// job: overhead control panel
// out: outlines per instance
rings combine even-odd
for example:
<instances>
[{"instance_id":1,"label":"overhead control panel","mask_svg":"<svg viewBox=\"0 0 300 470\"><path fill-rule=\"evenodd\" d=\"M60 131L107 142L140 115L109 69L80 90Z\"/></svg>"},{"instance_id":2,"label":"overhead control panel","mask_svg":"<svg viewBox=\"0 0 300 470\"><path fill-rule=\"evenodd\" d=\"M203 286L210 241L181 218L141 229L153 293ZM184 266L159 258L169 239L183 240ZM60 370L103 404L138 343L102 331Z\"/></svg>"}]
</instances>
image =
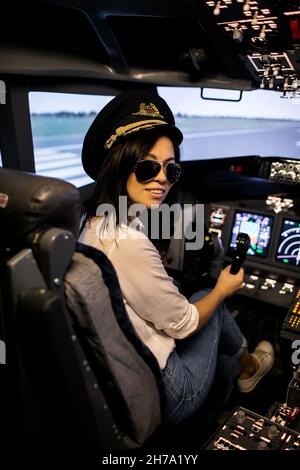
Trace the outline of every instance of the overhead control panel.
<instances>
[{"instance_id":1,"label":"overhead control panel","mask_svg":"<svg viewBox=\"0 0 300 470\"><path fill-rule=\"evenodd\" d=\"M240 59L248 69L260 88L275 89L283 92L283 97L291 97L300 94L300 0L276 0L272 1L260 0L206 0L206 5L218 26L230 40Z\"/></svg>"}]
</instances>

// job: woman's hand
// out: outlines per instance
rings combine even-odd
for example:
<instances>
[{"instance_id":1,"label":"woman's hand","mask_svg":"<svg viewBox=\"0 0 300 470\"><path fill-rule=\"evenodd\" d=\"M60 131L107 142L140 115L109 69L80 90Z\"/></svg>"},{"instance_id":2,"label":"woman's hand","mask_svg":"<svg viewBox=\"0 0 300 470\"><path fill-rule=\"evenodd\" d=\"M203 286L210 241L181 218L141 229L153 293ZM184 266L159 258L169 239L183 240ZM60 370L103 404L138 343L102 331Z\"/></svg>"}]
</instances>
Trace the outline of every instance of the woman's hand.
<instances>
[{"instance_id":1,"label":"woman's hand","mask_svg":"<svg viewBox=\"0 0 300 470\"><path fill-rule=\"evenodd\" d=\"M237 274L230 274L231 264L223 270L218 278L215 288L218 292L219 291L224 299L232 295L242 288L243 286L244 271L242 267Z\"/></svg>"}]
</instances>

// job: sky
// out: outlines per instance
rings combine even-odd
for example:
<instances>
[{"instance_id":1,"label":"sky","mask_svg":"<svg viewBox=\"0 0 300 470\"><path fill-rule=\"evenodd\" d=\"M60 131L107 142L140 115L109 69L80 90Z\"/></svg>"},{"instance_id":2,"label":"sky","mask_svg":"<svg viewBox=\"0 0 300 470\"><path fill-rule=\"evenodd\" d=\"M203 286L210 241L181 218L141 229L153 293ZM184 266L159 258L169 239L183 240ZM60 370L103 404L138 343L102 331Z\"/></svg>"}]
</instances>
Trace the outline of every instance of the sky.
<instances>
[{"instance_id":1,"label":"sky","mask_svg":"<svg viewBox=\"0 0 300 470\"><path fill-rule=\"evenodd\" d=\"M39 113L52 113L61 111L78 112L87 112L93 111L97 112L105 106L112 98L111 96L99 96L82 94L60 93L34 92L29 92L29 98L30 112Z\"/></svg>"},{"instance_id":2,"label":"sky","mask_svg":"<svg viewBox=\"0 0 300 470\"><path fill-rule=\"evenodd\" d=\"M300 120L300 99L281 99L282 93L268 90L257 90L243 93L242 101L237 103L219 101L203 100L200 95L200 88L176 87L158 87L158 92L168 103L174 114L184 114L200 116L218 116L253 117L282 119L293 119ZM30 111L37 113L66 111L73 112L88 112L93 111L98 112L106 104L110 101L111 97L105 96L77 95L62 93L31 92L29 95Z\"/></svg>"}]
</instances>

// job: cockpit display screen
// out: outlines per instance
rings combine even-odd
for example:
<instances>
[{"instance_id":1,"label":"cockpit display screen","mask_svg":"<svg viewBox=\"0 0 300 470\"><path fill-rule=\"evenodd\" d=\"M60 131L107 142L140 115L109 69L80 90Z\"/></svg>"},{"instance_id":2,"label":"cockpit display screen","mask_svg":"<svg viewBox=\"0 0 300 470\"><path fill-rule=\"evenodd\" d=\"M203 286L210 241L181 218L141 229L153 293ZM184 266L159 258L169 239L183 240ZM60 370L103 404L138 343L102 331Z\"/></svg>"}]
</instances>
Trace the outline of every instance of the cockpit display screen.
<instances>
[{"instance_id":1,"label":"cockpit display screen","mask_svg":"<svg viewBox=\"0 0 300 470\"><path fill-rule=\"evenodd\" d=\"M247 253L249 255L262 257L266 257L267 255L271 234L273 219L271 216L266 216L262 214L252 213L237 211L235 217L231 235L230 249L234 249L237 237L240 232L249 234L250 240L250 246Z\"/></svg>"},{"instance_id":2,"label":"cockpit display screen","mask_svg":"<svg viewBox=\"0 0 300 470\"><path fill-rule=\"evenodd\" d=\"M299 221L287 219L283 219L283 221L279 240L276 255L276 260L287 265L289 264L292 265L300 266L300 219Z\"/></svg>"}]
</instances>

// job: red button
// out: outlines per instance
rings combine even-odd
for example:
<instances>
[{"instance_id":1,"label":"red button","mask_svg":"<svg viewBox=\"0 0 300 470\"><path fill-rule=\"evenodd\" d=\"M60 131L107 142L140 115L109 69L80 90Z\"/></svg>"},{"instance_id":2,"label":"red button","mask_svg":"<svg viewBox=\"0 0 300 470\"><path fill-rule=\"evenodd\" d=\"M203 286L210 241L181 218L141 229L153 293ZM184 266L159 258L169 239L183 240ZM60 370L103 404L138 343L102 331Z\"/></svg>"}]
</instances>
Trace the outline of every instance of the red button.
<instances>
[{"instance_id":1,"label":"red button","mask_svg":"<svg viewBox=\"0 0 300 470\"><path fill-rule=\"evenodd\" d=\"M293 39L296 40L300 39L300 29L299 18L295 18L297 19L290 19L290 28L292 36Z\"/></svg>"}]
</instances>

